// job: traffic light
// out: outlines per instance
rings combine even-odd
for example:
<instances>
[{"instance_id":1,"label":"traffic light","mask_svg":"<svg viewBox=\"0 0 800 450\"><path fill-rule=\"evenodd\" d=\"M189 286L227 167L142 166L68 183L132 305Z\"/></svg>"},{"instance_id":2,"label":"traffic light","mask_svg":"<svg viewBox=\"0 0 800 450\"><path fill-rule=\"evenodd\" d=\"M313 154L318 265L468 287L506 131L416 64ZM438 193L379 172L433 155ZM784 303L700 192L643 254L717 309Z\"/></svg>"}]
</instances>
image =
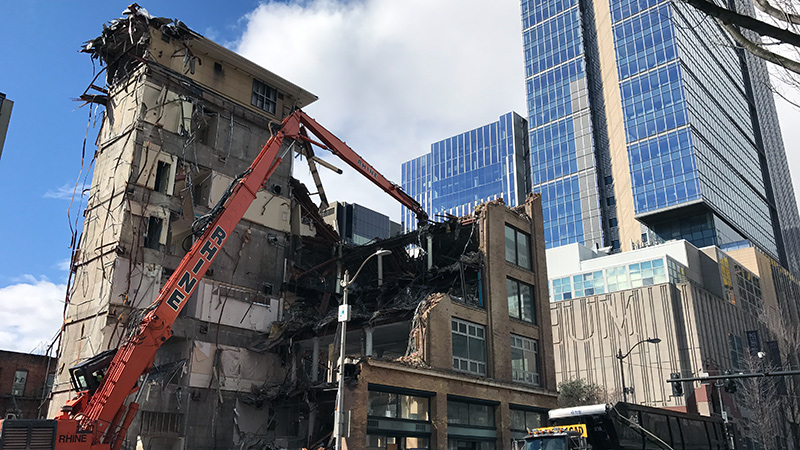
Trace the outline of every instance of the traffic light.
<instances>
[{"instance_id":1,"label":"traffic light","mask_svg":"<svg viewBox=\"0 0 800 450\"><path fill-rule=\"evenodd\" d=\"M737 387L736 380L734 379L726 378L723 384L725 392L732 394L736 392L737 391ZM731 371L725 371L726 376L727 375L731 374Z\"/></svg>"},{"instance_id":2,"label":"traffic light","mask_svg":"<svg viewBox=\"0 0 800 450\"><path fill-rule=\"evenodd\" d=\"M671 381L672 389L672 396L676 397L680 397L684 395L682 383L679 381ZM681 378L680 373L671 373L670 376L671 379L677 379Z\"/></svg>"}]
</instances>

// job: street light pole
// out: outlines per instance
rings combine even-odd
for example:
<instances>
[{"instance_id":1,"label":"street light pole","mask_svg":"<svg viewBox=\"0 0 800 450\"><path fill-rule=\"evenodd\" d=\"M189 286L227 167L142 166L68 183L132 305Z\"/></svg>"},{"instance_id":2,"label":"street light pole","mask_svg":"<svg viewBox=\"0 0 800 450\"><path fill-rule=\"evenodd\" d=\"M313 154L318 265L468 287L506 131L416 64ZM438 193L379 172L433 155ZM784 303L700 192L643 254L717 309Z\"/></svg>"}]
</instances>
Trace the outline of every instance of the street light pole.
<instances>
[{"instance_id":1,"label":"street light pole","mask_svg":"<svg viewBox=\"0 0 800 450\"><path fill-rule=\"evenodd\" d=\"M339 347L339 356L338 360L339 374L335 415L334 432L336 440L336 450L342 450L342 445L344 422L344 359L346 344L347 323L350 319L350 306L348 303L348 295L349 287L355 280L366 263L374 256L378 256L378 275L379 285L382 285L382 261L381 257L390 254L391 250L383 250L379 249L364 260L351 280L349 277L349 272L345 270L344 277L340 284L343 289L343 301L339 308L338 316L338 320L341 324L341 329Z\"/></svg>"},{"instance_id":2,"label":"street light pole","mask_svg":"<svg viewBox=\"0 0 800 450\"><path fill-rule=\"evenodd\" d=\"M657 344L661 342L660 338L647 338L636 343L632 346L625 355L623 355L620 347L618 350L618 354L615 356L619 359L622 388L623 394L623 402L627 403L627 395L628 389L625 384L624 367L623 360L630 355L633 349L639 345L646 342L648 343Z\"/></svg>"},{"instance_id":3,"label":"street light pole","mask_svg":"<svg viewBox=\"0 0 800 450\"><path fill-rule=\"evenodd\" d=\"M627 390L625 382L623 356L620 348L618 351L617 357L619 361L621 378L622 387L623 395L623 402L627 403Z\"/></svg>"}]
</instances>

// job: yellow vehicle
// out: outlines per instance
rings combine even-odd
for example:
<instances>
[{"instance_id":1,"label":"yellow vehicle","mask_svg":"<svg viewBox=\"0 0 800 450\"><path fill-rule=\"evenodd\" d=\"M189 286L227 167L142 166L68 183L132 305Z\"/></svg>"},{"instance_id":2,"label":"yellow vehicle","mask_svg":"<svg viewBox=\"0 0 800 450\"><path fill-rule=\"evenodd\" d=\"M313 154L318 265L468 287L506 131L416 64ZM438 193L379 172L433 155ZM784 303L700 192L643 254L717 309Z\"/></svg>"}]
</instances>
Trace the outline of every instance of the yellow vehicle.
<instances>
[{"instance_id":1,"label":"yellow vehicle","mask_svg":"<svg viewBox=\"0 0 800 450\"><path fill-rule=\"evenodd\" d=\"M526 439L525 450L588 450L592 448L587 441L588 435L586 426L583 424L575 424L561 427L545 427L534 429Z\"/></svg>"}]
</instances>

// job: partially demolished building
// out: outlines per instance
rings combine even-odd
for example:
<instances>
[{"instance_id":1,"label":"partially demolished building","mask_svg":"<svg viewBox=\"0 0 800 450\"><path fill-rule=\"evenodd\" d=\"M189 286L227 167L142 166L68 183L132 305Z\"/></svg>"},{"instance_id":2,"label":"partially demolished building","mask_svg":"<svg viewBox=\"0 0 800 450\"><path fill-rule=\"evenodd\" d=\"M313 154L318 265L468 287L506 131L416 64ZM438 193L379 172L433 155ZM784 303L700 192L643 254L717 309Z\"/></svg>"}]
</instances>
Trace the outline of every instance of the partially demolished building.
<instances>
[{"instance_id":1,"label":"partially demolished building","mask_svg":"<svg viewBox=\"0 0 800 450\"><path fill-rule=\"evenodd\" d=\"M335 230L325 224L306 187L291 177L293 157L279 167L249 209L173 327L174 335L159 351L154 366L137 395L142 408L128 433L128 446L147 449L296 448L327 444L331 441L338 369L336 308L341 299L340 278L346 269L352 273L379 248L393 252L383 258L383 284L378 286L378 268L368 263L349 290L354 313L347 328L345 409L351 412L347 448L444 448L469 444L478 449L503 448L542 420L542 413L556 403L540 198L533 196L513 210L498 201L483 205L472 216L427 225L414 232L359 246L344 244ZM134 3L122 18L111 22L83 50L104 64L106 87L94 81L80 99L104 107L83 231L73 256L68 313L61 338L59 365L50 416L70 397L68 368L120 343L192 244L192 222L212 209L233 180L246 169L270 135L270 129L294 108L314 102L316 96L193 32L181 22L152 16Z\"/></svg>"}]
</instances>

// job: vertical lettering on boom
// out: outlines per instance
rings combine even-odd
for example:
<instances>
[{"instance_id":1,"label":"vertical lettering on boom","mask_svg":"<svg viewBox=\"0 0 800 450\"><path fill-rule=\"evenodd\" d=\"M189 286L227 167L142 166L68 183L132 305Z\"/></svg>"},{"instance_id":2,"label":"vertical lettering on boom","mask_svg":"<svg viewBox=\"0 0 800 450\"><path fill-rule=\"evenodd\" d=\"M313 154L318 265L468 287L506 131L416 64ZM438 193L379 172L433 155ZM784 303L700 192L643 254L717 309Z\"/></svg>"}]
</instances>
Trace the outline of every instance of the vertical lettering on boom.
<instances>
[{"instance_id":1,"label":"vertical lettering on boom","mask_svg":"<svg viewBox=\"0 0 800 450\"><path fill-rule=\"evenodd\" d=\"M173 291L167 301L167 305L171 307L174 311L178 311L181 303L186 296L177 288L173 290Z\"/></svg>"},{"instance_id":2,"label":"vertical lettering on boom","mask_svg":"<svg viewBox=\"0 0 800 450\"><path fill-rule=\"evenodd\" d=\"M200 254L205 255L205 258L209 261L211 261L218 250L218 247L214 246L210 240L204 243L200 250Z\"/></svg>"},{"instance_id":3,"label":"vertical lettering on boom","mask_svg":"<svg viewBox=\"0 0 800 450\"><path fill-rule=\"evenodd\" d=\"M204 264L206 262L202 259L198 259L198 260L194 267L192 268L192 272L195 274L197 274L200 270Z\"/></svg>"},{"instance_id":4,"label":"vertical lettering on boom","mask_svg":"<svg viewBox=\"0 0 800 450\"><path fill-rule=\"evenodd\" d=\"M182 276L178 282L178 286L182 288L184 292L188 294L191 293L197 281L197 279L191 276L187 270Z\"/></svg>"},{"instance_id":5,"label":"vertical lettering on boom","mask_svg":"<svg viewBox=\"0 0 800 450\"><path fill-rule=\"evenodd\" d=\"M222 246L227 235L220 225L218 225L214 230L211 235L209 239L214 240L216 241L218 246Z\"/></svg>"}]
</instances>

